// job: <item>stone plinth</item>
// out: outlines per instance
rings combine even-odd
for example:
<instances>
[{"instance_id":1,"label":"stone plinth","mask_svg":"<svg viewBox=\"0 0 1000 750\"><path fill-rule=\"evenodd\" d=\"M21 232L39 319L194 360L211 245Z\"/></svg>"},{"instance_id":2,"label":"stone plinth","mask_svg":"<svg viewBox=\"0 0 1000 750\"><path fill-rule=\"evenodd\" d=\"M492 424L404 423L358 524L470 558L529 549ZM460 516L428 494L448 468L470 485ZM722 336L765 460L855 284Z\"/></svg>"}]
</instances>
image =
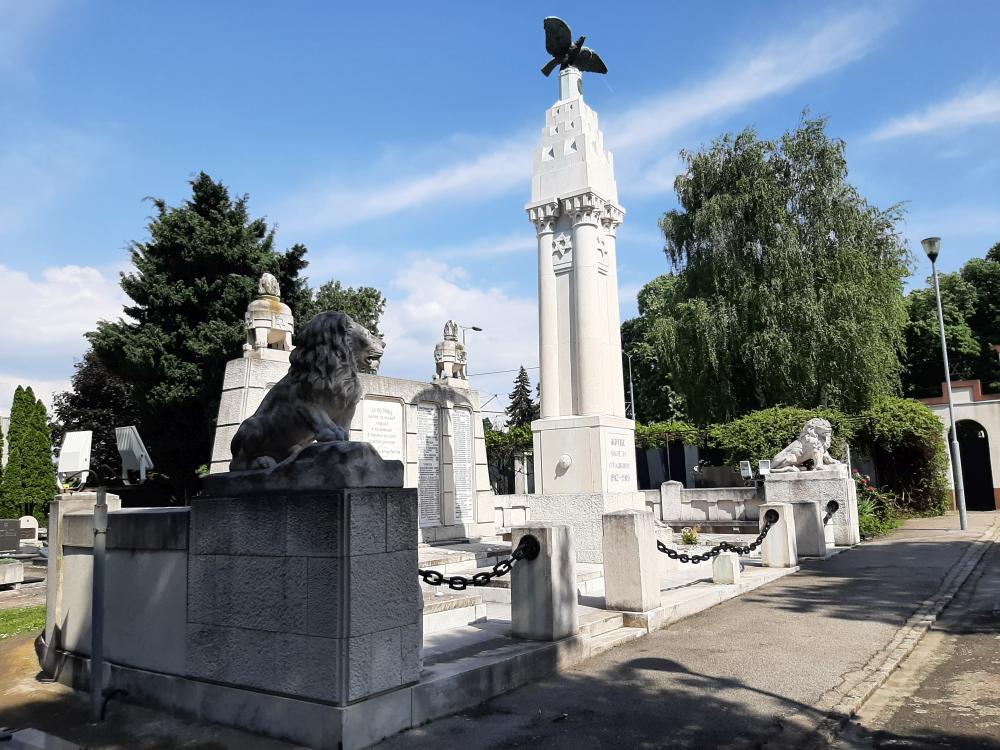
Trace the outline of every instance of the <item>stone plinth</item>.
<instances>
[{"instance_id":1,"label":"stone plinth","mask_svg":"<svg viewBox=\"0 0 1000 750\"><path fill-rule=\"evenodd\" d=\"M738 584L741 580L741 573L739 555L734 552L728 551L723 551L713 561L713 582L717 584Z\"/></svg>"},{"instance_id":2,"label":"stone plinth","mask_svg":"<svg viewBox=\"0 0 1000 750\"><path fill-rule=\"evenodd\" d=\"M850 546L860 542L856 487L845 464L830 465L824 470L777 473L768 475L764 484L764 494L767 502L787 502L791 503L816 502L821 518L829 501L834 500L839 504L838 511L834 513L828 524L832 526L835 543L841 546ZM814 554L801 549L800 554Z\"/></svg>"},{"instance_id":3,"label":"stone plinth","mask_svg":"<svg viewBox=\"0 0 1000 750\"><path fill-rule=\"evenodd\" d=\"M0 561L0 586L6 586L10 585L16 587L24 581L24 567L22 563L15 561Z\"/></svg>"},{"instance_id":4,"label":"stone plinth","mask_svg":"<svg viewBox=\"0 0 1000 750\"><path fill-rule=\"evenodd\" d=\"M417 579L417 502L415 489L343 489L195 498L192 502L188 583L186 673L195 678L342 706L417 681L420 667L422 598Z\"/></svg>"},{"instance_id":5,"label":"stone plinth","mask_svg":"<svg viewBox=\"0 0 1000 750\"><path fill-rule=\"evenodd\" d=\"M531 522L560 522L568 525L573 535L577 562L598 563L603 562L603 527L602 516L607 513L623 510L645 510L645 498L641 492L561 494L555 495L536 494L530 496L530 508Z\"/></svg>"},{"instance_id":6,"label":"stone plinth","mask_svg":"<svg viewBox=\"0 0 1000 750\"><path fill-rule=\"evenodd\" d=\"M519 561L513 568L511 574L511 611L513 636L532 640L553 641L574 635L578 632L576 562L570 528L566 524L533 522L529 525L512 529L512 544L515 549L523 536L533 535L540 543L540 552L536 559Z\"/></svg>"},{"instance_id":7,"label":"stone plinth","mask_svg":"<svg viewBox=\"0 0 1000 750\"><path fill-rule=\"evenodd\" d=\"M767 511L773 509L779 514L779 520L773 524L761 545L761 552L762 562L765 567L794 567L798 562L794 514L790 503L765 503L760 508L760 514L759 525L763 528Z\"/></svg>"},{"instance_id":8,"label":"stone plinth","mask_svg":"<svg viewBox=\"0 0 1000 750\"><path fill-rule=\"evenodd\" d=\"M603 518L603 558L606 606L610 610L645 612L660 606L659 563L652 511L624 510L605 514Z\"/></svg>"},{"instance_id":9,"label":"stone plinth","mask_svg":"<svg viewBox=\"0 0 1000 750\"><path fill-rule=\"evenodd\" d=\"M638 490L635 462L634 421L623 417L604 415L556 417L537 420L532 423L534 456L535 491L541 495L608 492L617 493Z\"/></svg>"}]
</instances>

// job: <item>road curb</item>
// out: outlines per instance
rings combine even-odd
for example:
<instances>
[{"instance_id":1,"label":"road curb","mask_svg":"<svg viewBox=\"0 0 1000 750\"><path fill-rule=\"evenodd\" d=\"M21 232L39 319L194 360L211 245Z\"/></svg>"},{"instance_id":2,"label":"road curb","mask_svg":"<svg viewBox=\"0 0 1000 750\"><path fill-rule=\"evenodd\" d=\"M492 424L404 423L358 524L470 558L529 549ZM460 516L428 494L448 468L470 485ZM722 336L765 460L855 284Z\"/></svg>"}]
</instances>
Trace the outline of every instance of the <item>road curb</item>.
<instances>
[{"instance_id":1,"label":"road curb","mask_svg":"<svg viewBox=\"0 0 1000 750\"><path fill-rule=\"evenodd\" d=\"M890 675L914 649L977 566L991 544L1000 539L1000 518L972 542L932 596L923 601L886 646L871 657L864 667L853 673L855 676L845 693L845 682L832 690L819 701L815 711L804 711L782 720L783 734L776 738L777 745L768 743L768 747L793 746L802 750L820 750L829 747L841 729L860 709L873 692L883 685Z\"/></svg>"}]
</instances>

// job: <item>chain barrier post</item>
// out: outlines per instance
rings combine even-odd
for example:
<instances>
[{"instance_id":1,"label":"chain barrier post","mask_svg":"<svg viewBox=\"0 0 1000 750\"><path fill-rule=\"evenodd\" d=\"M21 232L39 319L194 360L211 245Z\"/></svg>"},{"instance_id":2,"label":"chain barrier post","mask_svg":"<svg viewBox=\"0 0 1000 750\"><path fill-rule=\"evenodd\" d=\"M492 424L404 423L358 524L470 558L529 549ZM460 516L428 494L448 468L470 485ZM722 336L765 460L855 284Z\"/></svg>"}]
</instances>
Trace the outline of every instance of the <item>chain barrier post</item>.
<instances>
[{"instance_id":1,"label":"chain barrier post","mask_svg":"<svg viewBox=\"0 0 1000 750\"><path fill-rule=\"evenodd\" d=\"M766 567L794 567L798 561L794 514L791 503L763 503L759 509L759 522L762 529L770 522L769 532L766 536L761 547L762 564Z\"/></svg>"},{"instance_id":2,"label":"chain barrier post","mask_svg":"<svg viewBox=\"0 0 1000 750\"><path fill-rule=\"evenodd\" d=\"M741 575L739 555L735 552L731 551L723 551L713 559L713 583L720 584L739 584L741 580Z\"/></svg>"},{"instance_id":3,"label":"chain barrier post","mask_svg":"<svg viewBox=\"0 0 1000 750\"><path fill-rule=\"evenodd\" d=\"M521 638L543 641L554 641L574 635L578 632L577 599L576 556L572 534L568 524L536 522L512 529L512 541L517 547L523 538L530 536L538 541L538 554L530 564L514 565L511 576L511 604L512 636Z\"/></svg>"},{"instance_id":4,"label":"chain barrier post","mask_svg":"<svg viewBox=\"0 0 1000 750\"><path fill-rule=\"evenodd\" d=\"M652 511L622 510L603 514L602 519L603 538L602 542L606 607L611 610L622 611L645 612L661 606L659 561L656 549L654 518Z\"/></svg>"},{"instance_id":5,"label":"chain barrier post","mask_svg":"<svg viewBox=\"0 0 1000 750\"><path fill-rule=\"evenodd\" d=\"M831 521L840 508L840 504L835 500L831 500L826 504L825 513L823 517L824 533L825 541L828 548L835 545L836 541L835 526Z\"/></svg>"},{"instance_id":6,"label":"chain barrier post","mask_svg":"<svg viewBox=\"0 0 1000 750\"><path fill-rule=\"evenodd\" d=\"M796 537L797 556L818 557L826 557L826 540L823 522L823 514L819 501L813 500L791 501Z\"/></svg>"}]
</instances>

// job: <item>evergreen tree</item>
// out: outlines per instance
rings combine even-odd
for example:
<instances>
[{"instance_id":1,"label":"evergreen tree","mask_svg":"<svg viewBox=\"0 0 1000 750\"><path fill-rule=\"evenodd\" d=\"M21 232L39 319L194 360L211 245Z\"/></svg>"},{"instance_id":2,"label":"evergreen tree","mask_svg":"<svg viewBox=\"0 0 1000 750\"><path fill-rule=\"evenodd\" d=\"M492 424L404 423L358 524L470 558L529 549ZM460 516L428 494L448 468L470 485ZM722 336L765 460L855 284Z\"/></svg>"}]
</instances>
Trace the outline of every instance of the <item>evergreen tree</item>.
<instances>
[{"instance_id":1,"label":"evergreen tree","mask_svg":"<svg viewBox=\"0 0 1000 750\"><path fill-rule=\"evenodd\" d=\"M117 448L115 427L138 425L138 415L130 384L106 368L100 358L92 351L87 351L80 362L76 363L70 390L56 395L53 400L54 420L51 426L53 443L60 449L66 432L88 430L92 432L91 466L100 471L107 471L102 467L111 467L113 475L118 475L121 461ZM90 483L97 481L97 476L91 473Z\"/></svg>"},{"instance_id":2,"label":"evergreen tree","mask_svg":"<svg viewBox=\"0 0 1000 750\"><path fill-rule=\"evenodd\" d=\"M508 416L507 427L517 427L530 424L535 414L535 406L531 396L530 382L525 367L521 366L514 382L514 390L509 394L510 404L505 411Z\"/></svg>"},{"instance_id":3,"label":"evergreen tree","mask_svg":"<svg viewBox=\"0 0 1000 750\"><path fill-rule=\"evenodd\" d=\"M244 314L263 272L275 274L294 316L301 318L309 295L299 275L305 266L305 248L299 244L283 254L274 250L274 230L262 219L250 218L246 195L233 199L225 186L202 173L191 181L192 196L179 207L170 207L161 199L152 200L157 211L149 225L149 241L132 243L131 258L136 271L122 275L121 286L133 303L124 309L130 320L102 321L88 337L103 366L132 386L142 435L158 471L168 476L177 490L186 495L199 467L210 457L225 362L239 356L245 339Z\"/></svg>"},{"instance_id":4,"label":"evergreen tree","mask_svg":"<svg viewBox=\"0 0 1000 750\"><path fill-rule=\"evenodd\" d=\"M7 517L19 517L23 515L34 515L41 523L45 523L49 502L54 498L56 490L55 471L52 461L52 448L45 407L40 400L36 400L30 387L25 389L20 387L16 389L12 406L8 462L0 490L0 514Z\"/></svg>"},{"instance_id":5,"label":"evergreen tree","mask_svg":"<svg viewBox=\"0 0 1000 750\"><path fill-rule=\"evenodd\" d=\"M848 182L844 142L826 136L824 119L807 119L776 142L760 140L752 129L719 138L705 151L681 154L687 168L674 182L681 209L668 211L659 222L666 240L666 252L678 275L672 303L655 321L673 386L683 397L688 415L699 422L721 421L776 404L810 407L825 405L855 411L899 390L906 317L902 280L908 275L911 256L899 233L900 208L875 208Z\"/></svg>"},{"instance_id":6,"label":"evergreen tree","mask_svg":"<svg viewBox=\"0 0 1000 750\"><path fill-rule=\"evenodd\" d=\"M371 287L344 287L339 280L332 280L321 285L316 291L313 299L308 306L305 320L295 322L299 329L316 314L331 310L343 312L352 317L356 322L365 327L375 336L381 338L382 334L379 328L380 319L386 304L385 298L378 289Z\"/></svg>"}]
</instances>

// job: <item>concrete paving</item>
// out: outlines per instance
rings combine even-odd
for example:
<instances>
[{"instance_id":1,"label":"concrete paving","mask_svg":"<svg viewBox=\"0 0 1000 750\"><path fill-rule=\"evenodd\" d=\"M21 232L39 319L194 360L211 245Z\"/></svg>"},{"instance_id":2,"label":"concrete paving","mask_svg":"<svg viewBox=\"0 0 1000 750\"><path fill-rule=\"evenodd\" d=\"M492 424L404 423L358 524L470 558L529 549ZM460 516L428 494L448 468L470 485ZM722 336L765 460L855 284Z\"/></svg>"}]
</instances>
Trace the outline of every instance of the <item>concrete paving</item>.
<instances>
[{"instance_id":1,"label":"concrete paving","mask_svg":"<svg viewBox=\"0 0 1000 750\"><path fill-rule=\"evenodd\" d=\"M840 738L837 750L857 750L881 747L946 750L1000 749L1000 651L996 645L1000 634L1000 545L993 544L952 602L918 646L883 686L875 692Z\"/></svg>"},{"instance_id":2,"label":"concrete paving","mask_svg":"<svg viewBox=\"0 0 1000 750\"><path fill-rule=\"evenodd\" d=\"M576 668L504 695L478 708L398 735L378 746L384 750L453 747L486 748L552 748L766 748L797 746L802 740L788 725L793 717L819 720L865 665L888 646L898 630L926 599L930 599L965 552L998 519L995 513L970 514L971 530L959 532L956 516L911 521L887 539L865 544L824 561L804 561L799 572L579 664Z\"/></svg>"}]
</instances>

